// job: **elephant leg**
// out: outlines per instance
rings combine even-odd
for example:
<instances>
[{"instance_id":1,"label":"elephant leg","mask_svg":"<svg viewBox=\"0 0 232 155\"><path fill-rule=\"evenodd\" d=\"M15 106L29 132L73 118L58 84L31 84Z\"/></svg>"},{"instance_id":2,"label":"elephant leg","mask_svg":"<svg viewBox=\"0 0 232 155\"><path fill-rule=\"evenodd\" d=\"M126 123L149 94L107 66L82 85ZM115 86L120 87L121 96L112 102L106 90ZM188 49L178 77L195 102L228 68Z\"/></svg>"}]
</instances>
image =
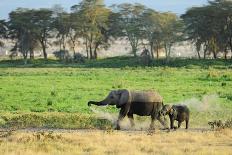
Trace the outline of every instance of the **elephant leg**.
<instances>
[{"instance_id":1,"label":"elephant leg","mask_svg":"<svg viewBox=\"0 0 232 155\"><path fill-rule=\"evenodd\" d=\"M154 121L157 119L153 116L151 116L151 120L150 129L153 130L155 129L154 125Z\"/></svg>"},{"instance_id":2,"label":"elephant leg","mask_svg":"<svg viewBox=\"0 0 232 155\"><path fill-rule=\"evenodd\" d=\"M179 121L178 122L178 128L182 127L181 126L181 123L183 122Z\"/></svg>"},{"instance_id":3,"label":"elephant leg","mask_svg":"<svg viewBox=\"0 0 232 155\"><path fill-rule=\"evenodd\" d=\"M189 119L186 119L186 129L188 129Z\"/></svg>"},{"instance_id":4,"label":"elephant leg","mask_svg":"<svg viewBox=\"0 0 232 155\"><path fill-rule=\"evenodd\" d=\"M129 110L127 107L128 106L125 106L121 108L118 118L116 128L116 130L120 130L121 128L120 127L120 123L122 119L123 121L123 119L127 114Z\"/></svg>"},{"instance_id":5,"label":"elephant leg","mask_svg":"<svg viewBox=\"0 0 232 155\"><path fill-rule=\"evenodd\" d=\"M157 119L162 125L166 130L168 127L166 123L167 122L165 117L163 121L162 118L159 116Z\"/></svg>"},{"instance_id":6,"label":"elephant leg","mask_svg":"<svg viewBox=\"0 0 232 155\"><path fill-rule=\"evenodd\" d=\"M129 112L127 115L130 121L131 127L134 127L135 126L133 114L129 114Z\"/></svg>"},{"instance_id":7,"label":"elephant leg","mask_svg":"<svg viewBox=\"0 0 232 155\"><path fill-rule=\"evenodd\" d=\"M173 129L174 129L174 119L172 118L170 118L170 128Z\"/></svg>"}]
</instances>

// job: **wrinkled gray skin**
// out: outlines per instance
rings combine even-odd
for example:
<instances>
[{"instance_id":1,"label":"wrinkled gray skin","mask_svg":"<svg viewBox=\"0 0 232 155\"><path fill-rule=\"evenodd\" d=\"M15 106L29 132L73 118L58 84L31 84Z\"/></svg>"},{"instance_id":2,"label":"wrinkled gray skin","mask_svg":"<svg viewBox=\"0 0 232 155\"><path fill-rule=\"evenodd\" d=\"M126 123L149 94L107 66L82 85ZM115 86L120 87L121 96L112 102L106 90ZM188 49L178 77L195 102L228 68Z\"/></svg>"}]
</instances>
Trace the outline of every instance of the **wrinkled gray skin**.
<instances>
[{"instance_id":1,"label":"wrinkled gray skin","mask_svg":"<svg viewBox=\"0 0 232 155\"><path fill-rule=\"evenodd\" d=\"M175 129L177 127L174 127L174 122L175 120L178 121L178 128L182 127L181 126L181 124L184 120L186 123L186 129L188 129L189 118L190 112L187 106L183 105L164 105L161 112L161 115L169 115L170 121L170 127L171 129Z\"/></svg>"},{"instance_id":2,"label":"wrinkled gray skin","mask_svg":"<svg viewBox=\"0 0 232 155\"><path fill-rule=\"evenodd\" d=\"M154 130L154 121L157 119L165 127L165 123L162 119L160 113L162 109L163 105L163 99L159 94L159 93L152 91L130 91L125 89L123 90L115 90L111 91L107 97L103 100L99 102L91 101L88 102L88 107L92 104L99 106L114 105L118 108L120 108L120 112L118 117L116 130L120 130L120 121L127 115L130 121L132 128L135 124L134 123L133 113L141 116L151 116L151 123L150 128Z\"/></svg>"}]
</instances>

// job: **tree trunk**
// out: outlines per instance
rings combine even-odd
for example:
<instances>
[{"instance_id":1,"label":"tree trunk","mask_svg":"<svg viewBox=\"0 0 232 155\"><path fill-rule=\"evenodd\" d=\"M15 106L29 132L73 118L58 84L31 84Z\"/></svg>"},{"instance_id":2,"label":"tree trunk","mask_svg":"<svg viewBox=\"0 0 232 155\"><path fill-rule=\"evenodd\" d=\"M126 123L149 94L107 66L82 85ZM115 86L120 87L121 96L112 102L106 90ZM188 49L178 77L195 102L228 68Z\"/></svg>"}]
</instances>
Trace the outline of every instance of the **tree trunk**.
<instances>
[{"instance_id":1,"label":"tree trunk","mask_svg":"<svg viewBox=\"0 0 232 155\"><path fill-rule=\"evenodd\" d=\"M92 47L90 43L89 47L90 59L93 59Z\"/></svg>"},{"instance_id":2,"label":"tree trunk","mask_svg":"<svg viewBox=\"0 0 232 155\"><path fill-rule=\"evenodd\" d=\"M90 55L90 59L91 59L95 58L93 56L92 45L93 37L91 33L90 37L89 48Z\"/></svg>"},{"instance_id":3,"label":"tree trunk","mask_svg":"<svg viewBox=\"0 0 232 155\"><path fill-rule=\"evenodd\" d=\"M229 41L231 53L231 60L232 58L232 38L230 38L230 43Z\"/></svg>"},{"instance_id":4,"label":"tree trunk","mask_svg":"<svg viewBox=\"0 0 232 155\"><path fill-rule=\"evenodd\" d=\"M129 37L128 36L132 50L132 52L135 58L136 56L137 58L137 53L136 55L137 51L138 40L132 39Z\"/></svg>"},{"instance_id":5,"label":"tree trunk","mask_svg":"<svg viewBox=\"0 0 232 155\"><path fill-rule=\"evenodd\" d=\"M72 47L73 52L73 56L74 56L76 52L75 51L75 46Z\"/></svg>"},{"instance_id":6,"label":"tree trunk","mask_svg":"<svg viewBox=\"0 0 232 155\"><path fill-rule=\"evenodd\" d=\"M151 42L150 42L150 50L152 59L154 59L153 47L154 47L153 43Z\"/></svg>"},{"instance_id":7,"label":"tree trunk","mask_svg":"<svg viewBox=\"0 0 232 155\"><path fill-rule=\"evenodd\" d=\"M89 54L89 53L88 40L86 36L85 41L85 45L87 57L87 59L90 59Z\"/></svg>"},{"instance_id":8,"label":"tree trunk","mask_svg":"<svg viewBox=\"0 0 232 155\"><path fill-rule=\"evenodd\" d=\"M217 59L217 55L215 50L213 50L213 55L214 59Z\"/></svg>"},{"instance_id":9,"label":"tree trunk","mask_svg":"<svg viewBox=\"0 0 232 155\"><path fill-rule=\"evenodd\" d=\"M25 66L27 63L27 59L28 51L23 51L24 62Z\"/></svg>"},{"instance_id":10,"label":"tree trunk","mask_svg":"<svg viewBox=\"0 0 232 155\"><path fill-rule=\"evenodd\" d=\"M225 60L227 60L227 51L224 56Z\"/></svg>"},{"instance_id":11,"label":"tree trunk","mask_svg":"<svg viewBox=\"0 0 232 155\"><path fill-rule=\"evenodd\" d=\"M198 58L199 59L201 59L200 53L201 52L197 50Z\"/></svg>"},{"instance_id":12,"label":"tree trunk","mask_svg":"<svg viewBox=\"0 0 232 155\"><path fill-rule=\"evenodd\" d=\"M97 59L98 55L97 54L97 49L95 47L94 52L94 59Z\"/></svg>"},{"instance_id":13,"label":"tree trunk","mask_svg":"<svg viewBox=\"0 0 232 155\"><path fill-rule=\"evenodd\" d=\"M72 45L73 52L73 56L74 56L76 52L75 49L75 42L73 42L73 47Z\"/></svg>"},{"instance_id":14,"label":"tree trunk","mask_svg":"<svg viewBox=\"0 0 232 155\"><path fill-rule=\"evenodd\" d=\"M98 46L99 48L100 43L96 43L94 51L94 59L97 59L98 55L97 52Z\"/></svg>"},{"instance_id":15,"label":"tree trunk","mask_svg":"<svg viewBox=\"0 0 232 155\"><path fill-rule=\"evenodd\" d=\"M204 51L204 59L206 59L206 54L208 49L206 45Z\"/></svg>"},{"instance_id":16,"label":"tree trunk","mask_svg":"<svg viewBox=\"0 0 232 155\"><path fill-rule=\"evenodd\" d=\"M65 52L66 48L65 41L65 37L63 35L62 40L63 49Z\"/></svg>"},{"instance_id":17,"label":"tree trunk","mask_svg":"<svg viewBox=\"0 0 232 155\"><path fill-rule=\"evenodd\" d=\"M227 56L228 52L227 53L227 48L225 48L224 51L224 56L225 60L227 60Z\"/></svg>"},{"instance_id":18,"label":"tree trunk","mask_svg":"<svg viewBox=\"0 0 232 155\"><path fill-rule=\"evenodd\" d=\"M61 40L59 40L59 44L60 52L62 49L62 45Z\"/></svg>"},{"instance_id":19,"label":"tree trunk","mask_svg":"<svg viewBox=\"0 0 232 155\"><path fill-rule=\"evenodd\" d=\"M156 51L157 59L159 59L159 45L157 43L156 47Z\"/></svg>"},{"instance_id":20,"label":"tree trunk","mask_svg":"<svg viewBox=\"0 0 232 155\"><path fill-rule=\"evenodd\" d=\"M168 57L168 48L166 44L165 45L165 49L166 61Z\"/></svg>"},{"instance_id":21,"label":"tree trunk","mask_svg":"<svg viewBox=\"0 0 232 155\"><path fill-rule=\"evenodd\" d=\"M30 59L34 59L34 50L32 49L30 49Z\"/></svg>"},{"instance_id":22,"label":"tree trunk","mask_svg":"<svg viewBox=\"0 0 232 155\"><path fill-rule=\"evenodd\" d=\"M136 56L137 58L137 53L136 55L137 49L134 47L132 47L132 52L135 58Z\"/></svg>"},{"instance_id":23,"label":"tree trunk","mask_svg":"<svg viewBox=\"0 0 232 155\"><path fill-rule=\"evenodd\" d=\"M46 49L46 45L43 44L42 47L44 58L46 61L47 59L47 54Z\"/></svg>"},{"instance_id":24,"label":"tree trunk","mask_svg":"<svg viewBox=\"0 0 232 155\"><path fill-rule=\"evenodd\" d=\"M171 61L170 60L171 48L171 44L170 46L169 44L168 49L167 62Z\"/></svg>"}]
</instances>

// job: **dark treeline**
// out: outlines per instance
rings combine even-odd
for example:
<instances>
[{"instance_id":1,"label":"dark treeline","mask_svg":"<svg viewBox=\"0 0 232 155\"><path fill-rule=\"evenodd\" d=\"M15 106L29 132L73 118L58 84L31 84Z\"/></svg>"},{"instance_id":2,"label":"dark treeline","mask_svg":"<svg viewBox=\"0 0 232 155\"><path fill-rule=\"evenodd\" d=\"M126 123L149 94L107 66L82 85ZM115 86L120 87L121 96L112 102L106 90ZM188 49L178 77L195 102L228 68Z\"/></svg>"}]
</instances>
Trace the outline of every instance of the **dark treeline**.
<instances>
[{"instance_id":1,"label":"dark treeline","mask_svg":"<svg viewBox=\"0 0 232 155\"><path fill-rule=\"evenodd\" d=\"M153 58L159 58L159 50L164 49L167 59L170 59L171 47L176 43L182 41L190 41L196 46L197 52L199 58L206 58L211 55L216 59L219 53L223 53L226 59L229 52L232 51L232 1L220 0L210 1L207 5L200 7L194 7L189 9L186 13L179 17L175 14L169 12L163 13L159 12L140 4L131 4L125 3L106 7L103 0L84 0L78 4L71 7L71 13L66 12L61 6L57 5L50 9L37 9L19 8L9 13L9 20L0 20L0 38L12 40L15 44L11 51L13 53L17 51L21 53L25 60L34 58L34 53L36 49L42 49L44 58L47 59L47 48L53 44L60 46L59 52L67 52L67 46L71 47L73 55L77 54L76 47L81 44L84 45L86 53L88 59L97 59L99 49L108 49L115 40L125 39L129 41L131 47L131 51L136 58L138 49L141 44L145 46L149 46L149 55ZM1 41L0 46L5 46Z\"/></svg>"}]
</instances>

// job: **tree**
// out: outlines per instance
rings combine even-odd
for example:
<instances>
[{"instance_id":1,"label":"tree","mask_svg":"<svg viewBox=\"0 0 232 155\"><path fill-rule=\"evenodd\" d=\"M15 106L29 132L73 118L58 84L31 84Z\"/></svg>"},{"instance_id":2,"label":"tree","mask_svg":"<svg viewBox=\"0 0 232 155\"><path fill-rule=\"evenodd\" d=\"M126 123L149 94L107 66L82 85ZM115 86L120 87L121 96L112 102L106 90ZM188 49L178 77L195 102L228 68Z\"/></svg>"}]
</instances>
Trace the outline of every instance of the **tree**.
<instances>
[{"instance_id":1,"label":"tree","mask_svg":"<svg viewBox=\"0 0 232 155\"><path fill-rule=\"evenodd\" d=\"M86 50L88 58L89 56L91 59L95 59L98 57L97 50L101 48L105 48L109 47L108 40L109 42L108 28L109 30L109 19L111 12L111 10L105 7L103 1L101 0L84 0L78 5L72 6L72 22L74 18L78 22L73 26L75 29L80 35L80 36L84 38L85 42Z\"/></svg>"},{"instance_id":2,"label":"tree","mask_svg":"<svg viewBox=\"0 0 232 155\"><path fill-rule=\"evenodd\" d=\"M41 45L45 61L47 58L47 51L46 51L48 44L48 38L51 37L52 25L53 21L52 16L53 13L52 10L48 9L39 9L34 11L34 15L32 19L34 24L35 25L33 25L36 31L35 30L35 34Z\"/></svg>"},{"instance_id":3,"label":"tree","mask_svg":"<svg viewBox=\"0 0 232 155\"><path fill-rule=\"evenodd\" d=\"M70 20L70 16L69 14L65 12L60 12L62 13L58 13L54 20L53 27L57 32L56 38L58 39L59 47L60 45L60 50L66 50L66 46L68 37L71 30Z\"/></svg>"},{"instance_id":4,"label":"tree","mask_svg":"<svg viewBox=\"0 0 232 155\"><path fill-rule=\"evenodd\" d=\"M12 50L13 50L21 52L24 58L26 64L28 54L29 52L31 60L33 57L34 59L34 50L37 46L38 48L38 43L37 38L35 32L36 28L35 28L33 19L34 15L34 10L31 10L23 8L19 8L14 11L13 11L8 15L10 15L10 19L8 23L9 33L9 38L16 40L15 45Z\"/></svg>"},{"instance_id":5,"label":"tree","mask_svg":"<svg viewBox=\"0 0 232 155\"><path fill-rule=\"evenodd\" d=\"M232 1L226 0L214 0L216 1L211 1L209 2L210 6L214 8L217 15L216 17L217 19L215 25L216 23L218 33L217 37L219 50L223 51L225 55L225 59L227 59L228 49L230 49L232 56ZM232 60L232 57L231 58Z\"/></svg>"},{"instance_id":6,"label":"tree","mask_svg":"<svg viewBox=\"0 0 232 155\"><path fill-rule=\"evenodd\" d=\"M188 36L188 40L190 40L194 43L195 43L199 58L200 58L200 52L203 47L204 55L205 59L207 54L208 55L212 54L215 59L217 58L218 53L224 53L226 59L229 47L231 52L232 50L232 3L231 1L223 0L216 0L214 1L209 1L209 4L205 6L201 7L194 7L190 9L183 15L182 14L182 18L184 21L186 26L186 30L185 31Z\"/></svg>"},{"instance_id":7,"label":"tree","mask_svg":"<svg viewBox=\"0 0 232 155\"><path fill-rule=\"evenodd\" d=\"M162 31L161 27L160 22L161 17L159 13L151 9L146 9L146 10L143 15L143 27L145 34L145 35L144 39L148 40L150 46L150 50L152 58L154 58L154 49L156 50L157 60L159 57L159 49L161 48L162 40Z\"/></svg>"},{"instance_id":8,"label":"tree","mask_svg":"<svg viewBox=\"0 0 232 155\"><path fill-rule=\"evenodd\" d=\"M162 13L161 22L160 22L162 33L162 38L165 50L166 56L167 61L170 57L171 51L171 47L177 42L182 40L182 30L183 26L181 22L178 18L176 14L170 13Z\"/></svg>"},{"instance_id":9,"label":"tree","mask_svg":"<svg viewBox=\"0 0 232 155\"><path fill-rule=\"evenodd\" d=\"M0 20L0 39L8 37L7 36L7 22L6 24L5 20ZM1 40L0 42L0 47L3 47L4 45L4 44Z\"/></svg>"},{"instance_id":10,"label":"tree","mask_svg":"<svg viewBox=\"0 0 232 155\"><path fill-rule=\"evenodd\" d=\"M143 26L143 20L142 18L145 11L145 6L144 6L140 4L132 4L124 3L122 4L113 6L113 12L118 14L120 15L117 20L117 27L119 27L121 31L121 32L118 33L121 34L121 37L125 37L128 39L131 46L133 55L134 55L136 58L139 44L139 41L143 39L144 35Z\"/></svg>"}]
</instances>

